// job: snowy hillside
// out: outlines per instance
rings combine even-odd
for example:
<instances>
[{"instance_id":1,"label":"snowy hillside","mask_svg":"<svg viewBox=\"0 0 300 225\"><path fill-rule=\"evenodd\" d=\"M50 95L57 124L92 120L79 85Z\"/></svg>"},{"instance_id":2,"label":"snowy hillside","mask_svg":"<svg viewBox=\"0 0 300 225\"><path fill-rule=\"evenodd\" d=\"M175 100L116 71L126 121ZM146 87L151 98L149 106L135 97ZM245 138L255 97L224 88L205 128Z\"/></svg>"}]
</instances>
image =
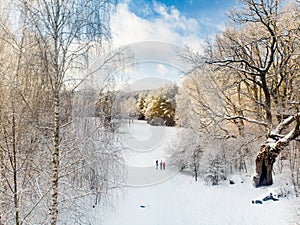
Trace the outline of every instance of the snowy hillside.
<instances>
[{"instance_id":1,"label":"snowy hillside","mask_svg":"<svg viewBox=\"0 0 300 225\"><path fill-rule=\"evenodd\" d=\"M231 185L227 182L218 186L207 186L202 181L196 182L190 177L171 171L167 167L166 171L155 168L155 160L159 159L166 160L165 149L169 142L175 135L179 128L151 127L147 124L139 123L135 123L124 129L121 135L126 146L127 143L128 151L125 158L128 165L128 185L125 189L125 194L117 200L115 210L99 214L99 224L108 225L227 225L281 225L296 224L292 207L292 201L288 198L282 198L278 201L264 201L263 204L252 204L251 200L258 200L273 192L275 187L254 188L251 183L251 179L250 175L246 177L234 176L235 185ZM153 148L149 145L152 139L153 144L158 144Z\"/></svg>"}]
</instances>

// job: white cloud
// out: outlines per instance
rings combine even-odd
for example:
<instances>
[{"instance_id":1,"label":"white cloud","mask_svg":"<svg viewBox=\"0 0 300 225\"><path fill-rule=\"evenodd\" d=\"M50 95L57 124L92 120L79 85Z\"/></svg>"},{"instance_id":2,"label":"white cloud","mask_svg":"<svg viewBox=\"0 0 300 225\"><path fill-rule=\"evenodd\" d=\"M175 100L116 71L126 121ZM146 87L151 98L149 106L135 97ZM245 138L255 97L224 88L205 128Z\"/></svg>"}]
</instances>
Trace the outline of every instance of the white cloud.
<instances>
[{"instance_id":1,"label":"white cloud","mask_svg":"<svg viewBox=\"0 0 300 225\"><path fill-rule=\"evenodd\" d=\"M198 51L202 50L203 41L199 36L200 26L197 20L182 15L179 10L174 7L167 7L160 3L153 1L150 13L145 15L145 18L140 17L141 13L140 8L138 14L130 11L129 2L124 2L118 4L116 13L111 17L111 28L113 39L113 47L117 47L130 45L130 49L134 56L134 60L140 66L128 75L131 80L143 80L139 83L144 83L149 86L151 80L145 80L145 78L150 77L162 78L171 82L175 82L180 83L180 77L182 73L188 71L191 65L183 61L180 56L183 52L185 44Z\"/></svg>"},{"instance_id":2,"label":"white cloud","mask_svg":"<svg viewBox=\"0 0 300 225\"><path fill-rule=\"evenodd\" d=\"M155 41L166 42L181 46L187 45L191 46L195 49L201 49L201 45L203 44L203 40L199 38L199 32L200 28L197 20L183 16L175 7L167 7L160 3L153 1L153 11L159 15L145 19L138 16L133 12L131 12L128 6L128 2L118 4L116 13L112 16L111 23L112 34L114 43L114 46L121 46L137 42L150 41Z\"/></svg>"}]
</instances>

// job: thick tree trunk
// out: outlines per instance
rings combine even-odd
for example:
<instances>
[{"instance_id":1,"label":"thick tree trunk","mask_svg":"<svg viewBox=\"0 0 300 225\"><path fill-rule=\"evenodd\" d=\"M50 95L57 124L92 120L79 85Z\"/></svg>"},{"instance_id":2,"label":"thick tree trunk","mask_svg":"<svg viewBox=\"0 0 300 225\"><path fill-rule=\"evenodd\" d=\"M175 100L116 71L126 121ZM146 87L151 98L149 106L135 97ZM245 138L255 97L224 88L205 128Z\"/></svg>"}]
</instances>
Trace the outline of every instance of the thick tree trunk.
<instances>
[{"instance_id":1,"label":"thick tree trunk","mask_svg":"<svg viewBox=\"0 0 300 225\"><path fill-rule=\"evenodd\" d=\"M296 139L300 134L300 113L290 116L281 122L277 127L277 128L270 132L267 143L266 145L262 145L259 153L256 158L256 174L253 178L254 186L257 187L267 185L272 185L273 183L272 173L273 169L273 165L276 159L279 154L291 141ZM291 130L285 135L281 134L283 130L287 128L291 123L295 123L294 128L290 128Z\"/></svg>"},{"instance_id":2,"label":"thick tree trunk","mask_svg":"<svg viewBox=\"0 0 300 225\"><path fill-rule=\"evenodd\" d=\"M262 145L259 153L256 158L256 174L253 178L254 185L255 187L271 185L273 184L273 176L272 178L273 165L276 159L276 158L280 151L279 148L277 151L273 149L270 152L270 147L267 145Z\"/></svg>"}]
</instances>

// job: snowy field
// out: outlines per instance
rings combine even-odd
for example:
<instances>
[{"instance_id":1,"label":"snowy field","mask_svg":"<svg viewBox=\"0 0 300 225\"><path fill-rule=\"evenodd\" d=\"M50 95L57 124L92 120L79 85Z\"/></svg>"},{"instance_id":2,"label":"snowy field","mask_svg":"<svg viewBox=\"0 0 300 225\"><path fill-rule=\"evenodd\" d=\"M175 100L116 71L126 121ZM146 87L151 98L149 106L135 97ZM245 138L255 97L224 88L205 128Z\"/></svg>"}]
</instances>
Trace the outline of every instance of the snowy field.
<instances>
[{"instance_id":1,"label":"snowy field","mask_svg":"<svg viewBox=\"0 0 300 225\"><path fill-rule=\"evenodd\" d=\"M164 127L152 127L144 123L133 123L122 131L120 137L127 147L125 159L128 166L128 170L127 187L123 190L124 194L115 202L116 206L114 211L108 211L98 216L103 220L98 224L107 225L282 225L299 224L295 219L294 202L288 198L282 198L278 201L267 201L262 204L252 204L251 200L261 199L271 192L274 192L274 187L254 188L251 183L251 176L246 177L234 176L236 182L233 186L227 183L217 186L207 186L202 181L198 182L194 182L193 178L180 174L175 171L165 170L156 170L154 162L157 159L167 160L167 156L165 150L169 142L179 130L178 128Z\"/></svg>"}]
</instances>

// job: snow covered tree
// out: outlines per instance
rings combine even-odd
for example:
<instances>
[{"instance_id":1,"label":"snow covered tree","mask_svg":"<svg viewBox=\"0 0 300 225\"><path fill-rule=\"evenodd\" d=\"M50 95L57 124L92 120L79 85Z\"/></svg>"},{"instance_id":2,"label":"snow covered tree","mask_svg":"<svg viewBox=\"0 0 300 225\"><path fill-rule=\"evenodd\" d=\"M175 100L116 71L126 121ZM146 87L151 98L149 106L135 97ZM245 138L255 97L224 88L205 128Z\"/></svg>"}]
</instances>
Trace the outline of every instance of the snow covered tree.
<instances>
[{"instance_id":1,"label":"snow covered tree","mask_svg":"<svg viewBox=\"0 0 300 225\"><path fill-rule=\"evenodd\" d=\"M217 154L212 157L211 157L209 162L207 171L205 173L205 180L206 184L211 185L218 185L220 181L225 180L226 180L225 170L224 166L224 162L220 155L218 154Z\"/></svg>"},{"instance_id":2,"label":"snow covered tree","mask_svg":"<svg viewBox=\"0 0 300 225\"><path fill-rule=\"evenodd\" d=\"M43 72L43 69L38 70L34 67L42 62L37 56L39 51L33 39L33 35L29 30L26 23L26 19L17 20L19 23L18 27L14 27L10 26L11 15L1 21L1 27L0 31L1 39L5 41L5 45L2 45L1 57L7 57L2 62L0 69L2 76L1 75L0 126L0 165L1 169L0 196L1 200L0 219L0 224L19 224L35 220L39 210L40 216L47 214L43 207L36 207L45 199L44 191L45 186L41 187L37 180L45 180L42 167L47 162L45 153L46 148L43 147L44 139L48 134L48 124L49 118L46 112L52 107L49 104L49 80L40 76ZM27 12L25 8L22 15L26 17ZM6 13L11 14L8 6ZM21 29L17 32L13 29Z\"/></svg>"},{"instance_id":3,"label":"snow covered tree","mask_svg":"<svg viewBox=\"0 0 300 225\"><path fill-rule=\"evenodd\" d=\"M99 17L99 12L103 11L100 7L108 7L101 2L97 3L93 1L84 2L66 1L68 2L54 1L47 2L39 0L38 4L34 4L30 5L26 2L24 6L29 8L30 14L29 18L32 23L32 29L37 28L37 33L41 50L45 51L44 66L49 68L47 75L52 82L52 87L53 117L52 130L53 142L51 147L52 161L52 174L51 197L49 208L49 220L52 225L57 224L59 212L59 186L61 162L60 156L63 150L62 137L63 137L61 115L61 95L63 88L63 84L70 65L74 64L75 59L84 54L88 50L90 42L96 39L101 39L105 34L105 27L100 27L104 18ZM81 39L83 44L77 45Z\"/></svg>"},{"instance_id":4,"label":"snow covered tree","mask_svg":"<svg viewBox=\"0 0 300 225\"><path fill-rule=\"evenodd\" d=\"M294 191L297 197L299 197L300 189L300 155L299 144L297 143L293 143L293 145L289 153L289 167L291 175L291 179L294 189Z\"/></svg>"},{"instance_id":5,"label":"snow covered tree","mask_svg":"<svg viewBox=\"0 0 300 225\"><path fill-rule=\"evenodd\" d=\"M174 105L173 105L165 99L160 96L152 96L148 98L146 102L146 107L144 110L145 118L150 121L152 119L155 117L157 117L161 118L165 121L166 125L173 126L174 124L175 109Z\"/></svg>"},{"instance_id":6,"label":"snow covered tree","mask_svg":"<svg viewBox=\"0 0 300 225\"><path fill-rule=\"evenodd\" d=\"M209 93L218 97L222 107L216 108L211 107L211 100L203 101L202 107L210 116L210 120L217 128L220 121L234 124L238 130L238 135L245 136L245 128L251 124L261 128L261 132L265 132L268 137L266 144L261 146L261 150L256 158L256 170L257 174L254 178L255 186L273 184L272 171L274 162L280 151L299 135L299 110L296 106L299 102L298 90L299 85L298 66L299 55L297 51L299 44L299 25L298 3L292 1L286 4L278 0L267 1L241 0L241 7L232 11L230 17L235 26L227 29L216 37L215 41L207 47L205 55L189 52L186 58L195 64L194 75L204 75L213 91ZM200 85L201 89L205 87Z\"/></svg>"},{"instance_id":7,"label":"snow covered tree","mask_svg":"<svg viewBox=\"0 0 300 225\"><path fill-rule=\"evenodd\" d=\"M80 216L80 221L87 220L81 215L88 211L86 201L94 196L98 205L100 199L104 199L109 190L117 187L116 180L120 178L114 174L121 164L120 149L116 146L114 133L104 132L96 120L92 123L88 113L95 108L95 101L88 102L88 107L73 110L76 88L81 85L88 77L109 64L120 60L120 52L115 52L109 55L100 62L96 69L89 67L92 60L91 52L102 52L102 47L103 40L109 40L110 33L108 24L110 9L114 1L79 1L75 0L61 1L21 1L5 9L13 8L12 15L2 18L0 34L5 46L1 52L1 58L10 55L1 65L0 72L5 75L0 78L1 89L0 132L0 166L1 170L0 193L1 204L0 211L0 224L11 224L49 224L68 223L73 224ZM84 127L81 134L75 132ZM92 172L94 176L84 176ZM10 24L12 17L14 26ZM79 78L76 73L81 73ZM1 41L1 51L3 46Z\"/></svg>"},{"instance_id":8,"label":"snow covered tree","mask_svg":"<svg viewBox=\"0 0 300 225\"><path fill-rule=\"evenodd\" d=\"M182 172L190 174L194 177L195 181L198 181L198 177L200 176L201 166L201 160L205 145L204 138L199 137L197 133L190 129L183 129L177 134L176 139L170 145L168 151L170 155L169 162L170 166L180 170Z\"/></svg>"},{"instance_id":9,"label":"snow covered tree","mask_svg":"<svg viewBox=\"0 0 300 225\"><path fill-rule=\"evenodd\" d=\"M145 107L145 102L146 102L144 94L142 94L138 99L136 105L137 112L139 113L138 118L138 119L143 120L145 119L144 111Z\"/></svg>"},{"instance_id":10,"label":"snow covered tree","mask_svg":"<svg viewBox=\"0 0 300 225\"><path fill-rule=\"evenodd\" d=\"M155 117L158 117L163 119L168 126L174 126L175 124L175 110L176 106L175 97L178 91L178 88L176 84L171 84L173 85L167 85L162 88L155 90L150 91L147 95L143 95L139 98L136 106L137 110L140 114L140 118L144 118L143 117L149 121Z\"/></svg>"},{"instance_id":11,"label":"snow covered tree","mask_svg":"<svg viewBox=\"0 0 300 225\"><path fill-rule=\"evenodd\" d=\"M176 96L176 103L175 118L177 126L182 127L191 128L193 123L194 123L194 120L192 120L193 116L193 107L190 96L189 96L184 89L184 86L186 82L186 80L183 80L181 87L180 87L177 95Z\"/></svg>"},{"instance_id":12,"label":"snow covered tree","mask_svg":"<svg viewBox=\"0 0 300 225\"><path fill-rule=\"evenodd\" d=\"M105 127L109 128L108 127L112 128L113 110L113 106L116 98L114 93L112 92L107 92L105 93L100 93L99 98L96 105L96 116L101 117L101 121L103 121Z\"/></svg>"}]
</instances>

